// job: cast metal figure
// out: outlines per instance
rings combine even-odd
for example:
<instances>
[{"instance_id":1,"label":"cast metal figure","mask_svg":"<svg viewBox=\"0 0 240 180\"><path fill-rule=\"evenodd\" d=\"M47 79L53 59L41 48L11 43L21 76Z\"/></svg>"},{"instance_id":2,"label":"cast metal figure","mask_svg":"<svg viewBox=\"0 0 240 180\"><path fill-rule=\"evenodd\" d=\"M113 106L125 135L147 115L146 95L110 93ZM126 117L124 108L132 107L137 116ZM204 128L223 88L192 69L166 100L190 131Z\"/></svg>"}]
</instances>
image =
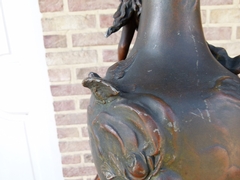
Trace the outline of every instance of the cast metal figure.
<instances>
[{"instance_id":1,"label":"cast metal figure","mask_svg":"<svg viewBox=\"0 0 240 180\"><path fill-rule=\"evenodd\" d=\"M98 173L96 180L197 180L240 180L240 80L236 74L239 72L239 56L230 60L225 50L207 44L204 37L200 15L200 0L142 0L141 16L139 24L137 38L131 51L124 61L119 61L109 68L104 79L95 73L91 73L83 82L84 86L91 89L92 95L88 111L88 125L91 148L94 162ZM130 15L132 11L127 11Z\"/></svg>"}]
</instances>

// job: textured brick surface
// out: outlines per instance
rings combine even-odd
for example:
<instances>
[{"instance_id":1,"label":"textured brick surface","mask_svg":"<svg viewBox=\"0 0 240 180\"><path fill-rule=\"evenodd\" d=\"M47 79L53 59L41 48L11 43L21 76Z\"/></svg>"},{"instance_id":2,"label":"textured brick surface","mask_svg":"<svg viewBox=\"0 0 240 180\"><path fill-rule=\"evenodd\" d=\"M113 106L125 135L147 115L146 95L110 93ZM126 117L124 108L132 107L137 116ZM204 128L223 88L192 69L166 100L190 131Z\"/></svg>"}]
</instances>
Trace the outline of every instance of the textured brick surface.
<instances>
[{"instance_id":1,"label":"textured brick surface","mask_svg":"<svg viewBox=\"0 0 240 180\"><path fill-rule=\"evenodd\" d=\"M84 162L87 163L93 163L92 155L90 154L85 154L84 157Z\"/></svg>"},{"instance_id":2,"label":"textured brick surface","mask_svg":"<svg viewBox=\"0 0 240 180\"><path fill-rule=\"evenodd\" d=\"M52 82L56 82L69 81L71 80L71 74L70 69L49 69L48 72L50 81Z\"/></svg>"},{"instance_id":3,"label":"textured brick surface","mask_svg":"<svg viewBox=\"0 0 240 180\"><path fill-rule=\"evenodd\" d=\"M237 27L237 39L240 39L240 27Z\"/></svg>"},{"instance_id":4,"label":"textured brick surface","mask_svg":"<svg viewBox=\"0 0 240 180\"><path fill-rule=\"evenodd\" d=\"M39 0L39 5L41 13L42 12L53 12L62 11L63 9L63 0Z\"/></svg>"},{"instance_id":5,"label":"textured brick surface","mask_svg":"<svg viewBox=\"0 0 240 180\"><path fill-rule=\"evenodd\" d=\"M212 10L210 14L210 22L213 23L240 23L240 10L236 8L234 9L223 9L225 10L220 9Z\"/></svg>"},{"instance_id":6,"label":"textured brick surface","mask_svg":"<svg viewBox=\"0 0 240 180\"><path fill-rule=\"evenodd\" d=\"M69 16L63 15L62 16L46 17L42 19L43 32L44 31L60 31L77 30L81 30L89 28L94 28L96 25L96 16L94 15L73 15Z\"/></svg>"},{"instance_id":7,"label":"textured brick surface","mask_svg":"<svg viewBox=\"0 0 240 180\"><path fill-rule=\"evenodd\" d=\"M63 173L65 176L66 177L82 176L96 175L96 171L94 167L66 167L68 168L63 168Z\"/></svg>"},{"instance_id":8,"label":"textured brick surface","mask_svg":"<svg viewBox=\"0 0 240 180\"><path fill-rule=\"evenodd\" d=\"M80 109L87 109L87 108L89 104L89 99L81 99L79 103L80 105Z\"/></svg>"},{"instance_id":9,"label":"textured brick surface","mask_svg":"<svg viewBox=\"0 0 240 180\"><path fill-rule=\"evenodd\" d=\"M63 101L56 101L53 103L54 107L54 110L57 111L63 111L74 110L75 108L75 104L73 100L65 100Z\"/></svg>"},{"instance_id":10,"label":"textured brick surface","mask_svg":"<svg viewBox=\"0 0 240 180\"><path fill-rule=\"evenodd\" d=\"M65 152L74 152L86 150L90 150L89 142L87 141L68 141L64 142L59 142L60 152L64 153Z\"/></svg>"},{"instance_id":11,"label":"textured brick surface","mask_svg":"<svg viewBox=\"0 0 240 180\"><path fill-rule=\"evenodd\" d=\"M114 18L113 20L113 15L107 14L108 15L104 14L102 15L100 15L100 27L103 28L107 28L111 26L112 26L113 22Z\"/></svg>"},{"instance_id":12,"label":"textured brick surface","mask_svg":"<svg viewBox=\"0 0 240 180\"><path fill-rule=\"evenodd\" d=\"M79 137L79 132L77 128L59 128L57 129L58 137L59 139L70 138L75 138Z\"/></svg>"},{"instance_id":13,"label":"textured brick surface","mask_svg":"<svg viewBox=\"0 0 240 180\"><path fill-rule=\"evenodd\" d=\"M201 18L202 24L205 24L207 19L207 16L206 18L207 14L206 10L201 10Z\"/></svg>"},{"instance_id":14,"label":"textured brick surface","mask_svg":"<svg viewBox=\"0 0 240 180\"><path fill-rule=\"evenodd\" d=\"M52 85L51 87L51 91L53 96L62 96L75 95L90 94L90 90L86 88L83 87L82 84L72 84L68 85Z\"/></svg>"},{"instance_id":15,"label":"textured brick surface","mask_svg":"<svg viewBox=\"0 0 240 180\"><path fill-rule=\"evenodd\" d=\"M117 61L117 47L121 34L121 30L108 38L104 36L108 27L112 25L113 21L112 17L120 1L86 0L39 0L39 4L42 15L42 24L44 36L44 43L46 50L46 62L49 67L48 71L52 94L54 99L55 117L59 141L59 147L62 153L63 175L65 180L93 180L96 173L92 160L88 139L89 137L87 127L87 108L89 103L90 91L82 86L81 81L87 76L90 71L93 71L104 77L107 68ZM237 0L201 0L201 14L206 40L216 46L220 46L226 48L229 54L232 56L240 54L240 11L239 6L240 2ZM137 32L136 32L133 39L133 43L136 38Z\"/></svg>"},{"instance_id":16,"label":"textured brick surface","mask_svg":"<svg viewBox=\"0 0 240 180\"><path fill-rule=\"evenodd\" d=\"M87 127L83 127L81 130L82 132L82 136L85 137L89 137L88 131Z\"/></svg>"},{"instance_id":17,"label":"textured brick surface","mask_svg":"<svg viewBox=\"0 0 240 180\"><path fill-rule=\"evenodd\" d=\"M79 51L61 52L57 52L47 53L46 55L46 59L47 63L49 66L54 65L66 65L75 64L92 63L96 63L97 61L97 52L94 50L82 50L84 51Z\"/></svg>"},{"instance_id":18,"label":"textured brick surface","mask_svg":"<svg viewBox=\"0 0 240 180\"><path fill-rule=\"evenodd\" d=\"M200 3L201 1L201 5L205 6L206 5L228 5L233 3L233 0L201 0Z\"/></svg>"},{"instance_id":19,"label":"textured brick surface","mask_svg":"<svg viewBox=\"0 0 240 180\"><path fill-rule=\"evenodd\" d=\"M211 40L227 40L231 39L232 32L232 28L230 27L205 27L204 30L204 32L206 39Z\"/></svg>"},{"instance_id":20,"label":"textured brick surface","mask_svg":"<svg viewBox=\"0 0 240 180\"><path fill-rule=\"evenodd\" d=\"M79 79L83 79L87 77L89 73L89 72L93 72L97 73L100 77L104 77L108 68L109 67L93 67L91 68L84 68L76 69L77 78Z\"/></svg>"},{"instance_id":21,"label":"textured brick surface","mask_svg":"<svg viewBox=\"0 0 240 180\"><path fill-rule=\"evenodd\" d=\"M87 114L85 113L73 113L71 114L57 114L55 115L56 123L57 126L62 126L73 125L86 124L87 122Z\"/></svg>"},{"instance_id":22,"label":"textured brick surface","mask_svg":"<svg viewBox=\"0 0 240 180\"><path fill-rule=\"evenodd\" d=\"M82 11L89 10L104 9L117 8L118 3L115 2L117 1L111 1L95 0L69 0L68 2L70 12L71 11Z\"/></svg>"},{"instance_id":23,"label":"textured brick surface","mask_svg":"<svg viewBox=\"0 0 240 180\"><path fill-rule=\"evenodd\" d=\"M67 43L66 36L64 35L47 35L45 36L44 37L44 44L45 48L62 48L67 47Z\"/></svg>"},{"instance_id":24,"label":"textured brick surface","mask_svg":"<svg viewBox=\"0 0 240 180\"><path fill-rule=\"evenodd\" d=\"M103 50L103 61L108 62L117 62L118 59L117 54L117 50Z\"/></svg>"},{"instance_id":25,"label":"textured brick surface","mask_svg":"<svg viewBox=\"0 0 240 180\"><path fill-rule=\"evenodd\" d=\"M79 154L74 154L72 155L63 155L62 158L62 164L66 164L64 165L69 164L77 164L81 163L81 155Z\"/></svg>"},{"instance_id":26,"label":"textured brick surface","mask_svg":"<svg viewBox=\"0 0 240 180\"><path fill-rule=\"evenodd\" d=\"M73 40L73 46L75 47L88 46L105 45L110 45L117 44L119 39L119 33L114 34L107 38L106 40L105 35L106 34L99 32L95 32L97 33L89 33L73 34L72 38Z\"/></svg>"}]
</instances>

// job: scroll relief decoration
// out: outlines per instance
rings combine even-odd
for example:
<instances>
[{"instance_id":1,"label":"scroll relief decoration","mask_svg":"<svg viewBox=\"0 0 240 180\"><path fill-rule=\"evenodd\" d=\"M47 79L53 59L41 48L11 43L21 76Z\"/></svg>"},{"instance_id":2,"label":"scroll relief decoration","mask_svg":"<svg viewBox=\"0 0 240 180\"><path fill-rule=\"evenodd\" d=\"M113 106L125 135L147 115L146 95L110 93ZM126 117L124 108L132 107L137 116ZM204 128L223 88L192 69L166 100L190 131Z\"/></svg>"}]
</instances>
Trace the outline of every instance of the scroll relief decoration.
<instances>
[{"instance_id":1,"label":"scroll relief decoration","mask_svg":"<svg viewBox=\"0 0 240 180\"><path fill-rule=\"evenodd\" d=\"M177 132L179 131L178 122L172 111L166 103L159 98L151 95L141 94L125 94L118 91L109 83L101 78L96 73L90 73L89 77L83 81L83 86L90 88L94 96L92 99L91 106L89 106L89 130L92 147L92 151L94 152L101 162L101 171L104 175L106 179L112 179L118 177L124 179L148 179L159 174L162 170L162 176L164 175L164 171L169 172L162 167L171 163L172 163L177 155L176 154L178 149L177 142ZM168 146L168 151L164 150L166 146Z\"/></svg>"}]
</instances>

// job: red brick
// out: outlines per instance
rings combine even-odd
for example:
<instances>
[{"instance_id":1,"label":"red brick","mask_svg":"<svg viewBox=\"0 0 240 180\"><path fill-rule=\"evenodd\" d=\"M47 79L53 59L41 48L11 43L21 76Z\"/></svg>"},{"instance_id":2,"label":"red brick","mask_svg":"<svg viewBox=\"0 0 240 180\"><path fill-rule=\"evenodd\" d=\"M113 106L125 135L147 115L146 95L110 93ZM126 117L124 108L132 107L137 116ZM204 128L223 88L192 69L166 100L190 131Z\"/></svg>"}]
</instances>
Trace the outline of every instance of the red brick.
<instances>
[{"instance_id":1,"label":"red brick","mask_svg":"<svg viewBox=\"0 0 240 180\"><path fill-rule=\"evenodd\" d=\"M88 128L87 127L83 127L81 128L82 134L82 136L85 137L89 137Z\"/></svg>"},{"instance_id":2,"label":"red brick","mask_svg":"<svg viewBox=\"0 0 240 180\"><path fill-rule=\"evenodd\" d=\"M237 35L237 37L236 35L237 39L240 39L240 27L237 27L237 33L236 31Z\"/></svg>"},{"instance_id":3,"label":"red brick","mask_svg":"<svg viewBox=\"0 0 240 180\"><path fill-rule=\"evenodd\" d=\"M75 104L73 100L65 100L63 101L57 101L53 102L55 112L56 111L62 111L75 110Z\"/></svg>"},{"instance_id":4,"label":"red brick","mask_svg":"<svg viewBox=\"0 0 240 180\"><path fill-rule=\"evenodd\" d=\"M87 122L87 114L85 113L77 113L75 114L57 114L55 115L56 125L59 126L67 125L71 125L86 124Z\"/></svg>"},{"instance_id":5,"label":"red brick","mask_svg":"<svg viewBox=\"0 0 240 180\"><path fill-rule=\"evenodd\" d=\"M97 174L96 170L94 166L89 166L91 167L64 167L63 169L63 173L64 177L68 177L83 176L95 175Z\"/></svg>"},{"instance_id":6,"label":"red brick","mask_svg":"<svg viewBox=\"0 0 240 180\"><path fill-rule=\"evenodd\" d=\"M233 4L233 0L202 0L200 1L202 6L209 5L224 5Z\"/></svg>"},{"instance_id":7,"label":"red brick","mask_svg":"<svg viewBox=\"0 0 240 180\"><path fill-rule=\"evenodd\" d=\"M105 38L104 33L96 32L94 33L88 33L74 34L73 33L72 38L73 43L72 41L74 47L90 46L103 45L109 45L118 44L118 42L120 38L120 34L118 33L116 33L107 38Z\"/></svg>"},{"instance_id":8,"label":"red brick","mask_svg":"<svg viewBox=\"0 0 240 180\"><path fill-rule=\"evenodd\" d=\"M64 167L63 169L63 173L64 177L69 177L82 176L81 172L79 171L79 167Z\"/></svg>"},{"instance_id":9,"label":"red brick","mask_svg":"<svg viewBox=\"0 0 240 180\"><path fill-rule=\"evenodd\" d=\"M79 105L80 103L80 109L87 109L88 108L90 101L89 103L89 99L81 99Z\"/></svg>"},{"instance_id":10,"label":"red brick","mask_svg":"<svg viewBox=\"0 0 240 180\"><path fill-rule=\"evenodd\" d=\"M204 32L206 39L207 40L229 40L231 39L232 29L231 27L206 27L204 28Z\"/></svg>"},{"instance_id":11,"label":"red brick","mask_svg":"<svg viewBox=\"0 0 240 180\"><path fill-rule=\"evenodd\" d=\"M60 52L48 53L46 54L46 58L47 64L48 66L57 65L63 65L76 64L80 64L93 63L97 62L97 52L94 50L82 50L80 51Z\"/></svg>"},{"instance_id":12,"label":"red brick","mask_svg":"<svg viewBox=\"0 0 240 180\"><path fill-rule=\"evenodd\" d=\"M201 10L201 18L202 24L205 24L206 22L206 10Z\"/></svg>"},{"instance_id":13,"label":"red brick","mask_svg":"<svg viewBox=\"0 0 240 180\"><path fill-rule=\"evenodd\" d=\"M94 72L98 74L100 77L104 77L107 71L108 67L92 67L90 68L82 68L76 69L77 79L83 79L87 77L90 72Z\"/></svg>"},{"instance_id":14,"label":"red brick","mask_svg":"<svg viewBox=\"0 0 240 180\"><path fill-rule=\"evenodd\" d=\"M53 96L64 96L77 95L90 94L90 90L82 86L82 84L69 84L67 85L52 85L51 87L51 91Z\"/></svg>"},{"instance_id":15,"label":"red brick","mask_svg":"<svg viewBox=\"0 0 240 180\"><path fill-rule=\"evenodd\" d=\"M63 155L62 158L62 164L77 164L81 163L81 155L80 154L77 154L73 155Z\"/></svg>"},{"instance_id":16,"label":"red brick","mask_svg":"<svg viewBox=\"0 0 240 180\"><path fill-rule=\"evenodd\" d=\"M119 4L119 2L115 1L111 1L95 0L68 0L68 4L70 12L71 11L78 11L89 10L104 9L108 9L113 8L111 9L116 9Z\"/></svg>"},{"instance_id":17,"label":"red brick","mask_svg":"<svg viewBox=\"0 0 240 180\"><path fill-rule=\"evenodd\" d=\"M91 154L84 154L84 162L87 163L93 163L93 159Z\"/></svg>"},{"instance_id":18,"label":"red brick","mask_svg":"<svg viewBox=\"0 0 240 180\"><path fill-rule=\"evenodd\" d=\"M62 48L67 47L66 36L64 35L48 35L44 36L44 44L45 48Z\"/></svg>"},{"instance_id":19,"label":"red brick","mask_svg":"<svg viewBox=\"0 0 240 180\"><path fill-rule=\"evenodd\" d=\"M71 79L71 74L70 69L49 69L48 72L49 78L51 82L55 82L70 81Z\"/></svg>"},{"instance_id":20,"label":"red brick","mask_svg":"<svg viewBox=\"0 0 240 180\"><path fill-rule=\"evenodd\" d=\"M210 22L213 23L240 23L240 12L238 8L232 8L230 9L217 9L211 10L210 15Z\"/></svg>"},{"instance_id":21,"label":"red brick","mask_svg":"<svg viewBox=\"0 0 240 180\"><path fill-rule=\"evenodd\" d=\"M60 16L54 16L46 17L42 18L42 27L44 32L53 31L61 31L78 30L82 30L96 27L96 15L64 15Z\"/></svg>"},{"instance_id":22,"label":"red brick","mask_svg":"<svg viewBox=\"0 0 240 180\"><path fill-rule=\"evenodd\" d=\"M118 57L117 50L103 50L102 55L103 53L103 61L106 62L117 62L118 61Z\"/></svg>"},{"instance_id":23,"label":"red brick","mask_svg":"<svg viewBox=\"0 0 240 180\"><path fill-rule=\"evenodd\" d=\"M59 146L60 150L61 153L70 152L74 152L81 151L90 150L89 141L67 141L63 142L59 142Z\"/></svg>"},{"instance_id":24,"label":"red brick","mask_svg":"<svg viewBox=\"0 0 240 180\"><path fill-rule=\"evenodd\" d=\"M41 0L37 1L39 2L40 11L43 12L51 12L62 11L63 9L63 0Z\"/></svg>"},{"instance_id":25,"label":"red brick","mask_svg":"<svg viewBox=\"0 0 240 180\"><path fill-rule=\"evenodd\" d=\"M87 176L88 174L88 176L91 175L96 175L97 173L96 169L93 165L92 167L80 167L79 170L83 176Z\"/></svg>"},{"instance_id":26,"label":"red brick","mask_svg":"<svg viewBox=\"0 0 240 180\"><path fill-rule=\"evenodd\" d=\"M58 137L59 139L70 138L79 138L79 132L77 128L58 128L57 131Z\"/></svg>"},{"instance_id":27,"label":"red brick","mask_svg":"<svg viewBox=\"0 0 240 180\"><path fill-rule=\"evenodd\" d=\"M108 15L110 14L105 15L107 14L102 14L104 15L100 15L100 27L103 28L107 28L111 26L112 26L113 22L114 18L113 20L113 15Z\"/></svg>"},{"instance_id":28,"label":"red brick","mask_svg":"<svg viewBox=\"0 0 240 180\"><path fill-rule=\"evenodd\" d=\"M76 69L76 75L77 77L75 78L79 79L83 79L87 77L89 76L87 75L91 72L93 72L97 73L96 70L97 72L97 67L89 67L87 68L80 68Z\"/></svg>"}]
</instances>

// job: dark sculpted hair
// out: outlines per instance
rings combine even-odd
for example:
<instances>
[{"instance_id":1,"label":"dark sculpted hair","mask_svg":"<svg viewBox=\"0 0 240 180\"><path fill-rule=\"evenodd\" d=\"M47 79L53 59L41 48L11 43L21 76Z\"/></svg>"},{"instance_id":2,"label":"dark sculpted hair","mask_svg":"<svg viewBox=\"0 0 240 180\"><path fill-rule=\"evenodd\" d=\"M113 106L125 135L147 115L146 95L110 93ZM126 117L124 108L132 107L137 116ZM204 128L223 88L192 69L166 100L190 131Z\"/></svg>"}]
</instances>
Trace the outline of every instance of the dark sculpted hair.
<instances>
[{"instance_id":1,"label":"dark sculpted hair","mask_svg":"<svg viewBox=\"0 0 240 180\"><path fill-rule=\"evenodd\" d=\"M113 16L114 19L113 26L109 27L106 34L106 37L110 36L113 33L117 31L122 27L127 24L132 17L135 16L137 22L141 13L142 5L142 0L120 0L120 5L119 5L117 10Z\"/></svg>"}]
</instances>

